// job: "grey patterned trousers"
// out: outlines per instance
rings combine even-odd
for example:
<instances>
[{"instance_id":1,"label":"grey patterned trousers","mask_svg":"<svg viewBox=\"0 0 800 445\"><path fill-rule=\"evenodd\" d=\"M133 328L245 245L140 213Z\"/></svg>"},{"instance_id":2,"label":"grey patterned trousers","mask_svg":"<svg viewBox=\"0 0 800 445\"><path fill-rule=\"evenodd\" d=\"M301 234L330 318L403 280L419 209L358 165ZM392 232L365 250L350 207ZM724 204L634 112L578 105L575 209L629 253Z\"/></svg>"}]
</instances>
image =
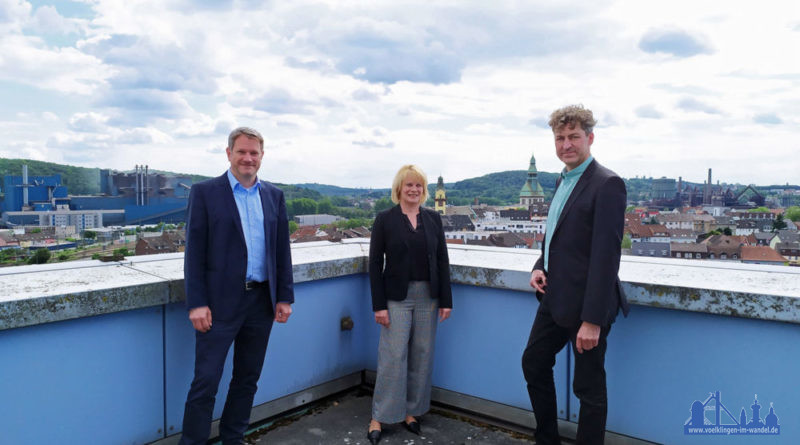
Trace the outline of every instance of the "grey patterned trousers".
<instances>
[{"instance_id":1,"label":"grey patterned trousers","mask_svg":"<svg viewBox=\"0 0 800 445\"><path fill-rule=\"evenodd\" d=\"M390 324L389 329L382 326L379 345L377 377L373 395L372 418L382 423L397 423L403 421L408 414L416 417L429 411L435 334L437 326L438 301L430 297L430 287L428 281L411 281L409 285L407 296L404 301L387 301Z\"/></svg>"}]
</instances>

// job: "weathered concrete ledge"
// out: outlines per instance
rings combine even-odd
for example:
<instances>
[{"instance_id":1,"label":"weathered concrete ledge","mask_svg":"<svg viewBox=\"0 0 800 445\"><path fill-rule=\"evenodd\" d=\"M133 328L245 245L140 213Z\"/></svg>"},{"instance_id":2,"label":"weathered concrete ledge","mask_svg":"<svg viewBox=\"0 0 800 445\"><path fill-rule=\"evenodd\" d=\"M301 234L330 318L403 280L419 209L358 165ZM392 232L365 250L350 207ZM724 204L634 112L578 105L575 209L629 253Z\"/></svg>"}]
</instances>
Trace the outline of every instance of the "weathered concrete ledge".
<instances>
[{"instance_id":1,"label":"weathered concrete ledge","mask_svg":"<svg viewBox=\"0 0 800 445\"><path fill-rule=\"evenodd\" d=\"M183 301L183 253L133 257L117 264L88 261L0 269L0 330L148 307ZM781 266L765 266L729 262L623 257L620 274L630 301L639 305L800 324L800 269ZM541 253L535 250L507 249L478 246L449 246L452 279L454 283L527 292L532 292L528 282L531 267ZM368 239L337 243L321 242L292 245L295 283L367 273Z\"/></svg>"}]
</instances>

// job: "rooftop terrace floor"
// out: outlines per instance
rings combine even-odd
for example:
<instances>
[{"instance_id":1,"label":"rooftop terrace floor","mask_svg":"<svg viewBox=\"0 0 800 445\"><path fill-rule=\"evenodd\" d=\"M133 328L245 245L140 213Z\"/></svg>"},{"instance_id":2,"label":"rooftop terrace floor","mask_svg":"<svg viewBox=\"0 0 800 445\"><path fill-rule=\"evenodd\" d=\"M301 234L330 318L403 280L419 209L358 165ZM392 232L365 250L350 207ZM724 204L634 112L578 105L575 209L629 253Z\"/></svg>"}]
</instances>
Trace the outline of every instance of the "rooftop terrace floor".
<instances>
[{"instance_id":1,"label":"rooftop terrace floor","mask_svg":"<svg viewBox=\"0 0 800 445\"><path fill-rule=\"evenodd\" d=\"M251 444L290 445L336 444L359 445L369 444L366 435L371 409L371 394L363 389L356 389L333 397L303 410L293 415L283 417L255 427L246 437ZM420 418L422 436L416 436L398 424L383 425L381 445L473 444L478 445L529 445L534 443L530 432L513 431L490 424L461 412L456 412L440 406L433 406L430 412Z\"/></svg>"}]
</instances>

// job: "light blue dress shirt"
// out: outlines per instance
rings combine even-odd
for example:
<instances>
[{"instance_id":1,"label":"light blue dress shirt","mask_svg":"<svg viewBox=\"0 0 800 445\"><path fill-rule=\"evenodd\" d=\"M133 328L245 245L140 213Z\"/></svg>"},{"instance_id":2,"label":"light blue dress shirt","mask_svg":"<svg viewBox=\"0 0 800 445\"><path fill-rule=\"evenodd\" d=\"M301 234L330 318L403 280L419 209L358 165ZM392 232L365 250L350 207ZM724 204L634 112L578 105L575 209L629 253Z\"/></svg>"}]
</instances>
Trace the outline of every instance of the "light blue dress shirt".
<instances>
[{"instance_id":1,"label":"light blue dress shirt","mask_svg":"<svg viewBox=\"0 0 800 445\"><path fill-rule=\"evenodd\" d=\"M546 225L546 230L544 252L544 270L548 271L549 250L550 243L555 229L564 207L581 176L593 159L591 154L584 162L574 169L567 172L565 168L561 173L561 181L555 193L549 209Z\"/></svg>"},{"instance_id":2,"label":"light blue dress shirt","mask_svg":"<svg viewBox=\"0 0 800 445\"><path fill-rule=\"evenodd\" d=\"M262 282L267 280L267 261L263 207L259 191L260 183L257 178L255 184L249 188L245 188L235 177L229 169L227 175L231 186L241 222L247 250L247 265L246 280Z\"/></svg>"}]
</instances>

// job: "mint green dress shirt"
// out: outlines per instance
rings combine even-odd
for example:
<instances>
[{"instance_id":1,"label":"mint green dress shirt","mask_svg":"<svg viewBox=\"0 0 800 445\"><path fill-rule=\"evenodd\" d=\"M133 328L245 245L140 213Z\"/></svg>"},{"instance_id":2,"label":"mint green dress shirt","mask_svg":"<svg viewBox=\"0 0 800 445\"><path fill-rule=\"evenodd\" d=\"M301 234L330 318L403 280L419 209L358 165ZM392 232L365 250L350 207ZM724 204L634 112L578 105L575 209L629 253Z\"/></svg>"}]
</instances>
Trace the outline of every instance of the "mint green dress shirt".
<instances>
[{"instance_id":1,"label":"mint green dress shirt","mask_svg":"<svg viewBox=\"0 0 800 445\"><path fill-rule=\"evenodd\" d=\"M574 169L569 171L563 170L560 175L562 180L555 193L549 209L546 225L545 242L543 251L544 257L544 270L548 272L549 248L551 239L564 207L581 176L588 166L593 160L593 156L590 155L584 162Z\"/></svg>"}]
</instances>

